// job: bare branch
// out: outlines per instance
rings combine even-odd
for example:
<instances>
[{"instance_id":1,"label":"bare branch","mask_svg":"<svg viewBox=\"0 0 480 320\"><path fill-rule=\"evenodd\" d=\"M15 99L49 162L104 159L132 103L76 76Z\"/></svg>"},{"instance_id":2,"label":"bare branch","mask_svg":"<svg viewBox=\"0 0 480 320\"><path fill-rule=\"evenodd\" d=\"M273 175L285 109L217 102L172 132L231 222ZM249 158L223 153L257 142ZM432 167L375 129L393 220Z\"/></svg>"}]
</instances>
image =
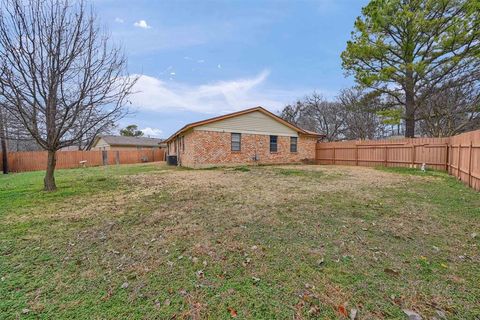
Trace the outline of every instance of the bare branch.
<instances>
[{"instance_id":1,"label":"bare branch","mask_svg":"<svg viewBox=\"0 0 480 320\"><path fill-rule=\"evenodd\" d=\"M0 61L3 75L0 79L0 92L5 102L6 108L25 128L41 147L53 154L61 148L74 145L83 145L103 130L107 130L128 111L126 106L136 78L129 76L126 71L127 63L123 52L112 44L107 33L98 27L97 18L92 10L87 10L83 1L72 3L66 0L1 0L0 5Z\"/></svg>"}]
</instances>

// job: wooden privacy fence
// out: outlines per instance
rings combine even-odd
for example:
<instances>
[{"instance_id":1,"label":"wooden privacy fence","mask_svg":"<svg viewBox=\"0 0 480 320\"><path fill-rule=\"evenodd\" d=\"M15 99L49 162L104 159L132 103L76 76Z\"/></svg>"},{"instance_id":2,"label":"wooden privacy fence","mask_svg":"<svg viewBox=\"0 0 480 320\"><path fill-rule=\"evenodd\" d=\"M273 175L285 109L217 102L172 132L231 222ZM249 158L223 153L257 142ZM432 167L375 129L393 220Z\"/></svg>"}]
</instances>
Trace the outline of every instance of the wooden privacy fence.
<instances>
[{"instance_id":1,"label":"wooden privacy fence","mask_svg":"<svg viewBox=\"0 0 480 320\"><path fill-rule=\"evenodd\" d=\"M385 140L370 140L317 143L316 150L316 161L320 164L350 165L363 166L410 167L418 167L425 163L428 168L447 171L475 189L480 191L480 129L451 137L443 138L424 138Z\"/></svg>"},{"instance_id":2,"label":"wooden privacy fence","mask_svg":"<svg viewBox=\"0 0 480 320\"><path fill-rule=\"evenodd\" d=\"M449 155L449 160L448 173L457 177L476 190L480 190L480 130L478 130L454 136L450 138Z\"/></svg>"},{"instance_id":3,"label":"wooden privacy fence","mask_svg":"<svg viewBox=\"0 0 480 320\"><path fill-rule=\"evenodd\" d=\"M56 168L60 169L71 168L75 168L85 166L94 166L120 164L130 164L146 162L164 161L164 149L143 149L141 150L130 150L84 151L58 151ZM32 171L41 170L45 170L47 165L47 151L35 151L33 152L12 152L8 153L8 157L9 171L14 172ZM2 164L2 160L0 156L0 165Z\"/></svg>"}]
</instances>

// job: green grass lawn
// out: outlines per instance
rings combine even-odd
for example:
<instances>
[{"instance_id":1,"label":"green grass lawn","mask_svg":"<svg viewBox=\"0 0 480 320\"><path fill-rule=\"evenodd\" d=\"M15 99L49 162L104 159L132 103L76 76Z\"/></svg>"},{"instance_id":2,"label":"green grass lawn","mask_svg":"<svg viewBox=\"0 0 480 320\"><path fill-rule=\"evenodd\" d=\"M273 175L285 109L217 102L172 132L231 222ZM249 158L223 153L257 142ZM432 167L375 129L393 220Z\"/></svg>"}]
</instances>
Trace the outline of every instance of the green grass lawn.
<instances>
[{"instance_id":1,"label":"green grass lawn","mask_svg":"<svg viewBox=\"0 0 480 320\"><path fill-rule=\"evenodd\" d=\"M65 170L59 170L56 175L59 190L54 193L42 192L42 171L0 176L0 319L231 319L337 319L354 309L358 310L357 319L407 319L403 309L413 310L428 319L444 314L449 319L480 319L480 194L441 172L422 173L408 169L343 167L335 166L267 166L190 170L176 169L159 164L144 164Z\"/></svg>"}]
</instances>

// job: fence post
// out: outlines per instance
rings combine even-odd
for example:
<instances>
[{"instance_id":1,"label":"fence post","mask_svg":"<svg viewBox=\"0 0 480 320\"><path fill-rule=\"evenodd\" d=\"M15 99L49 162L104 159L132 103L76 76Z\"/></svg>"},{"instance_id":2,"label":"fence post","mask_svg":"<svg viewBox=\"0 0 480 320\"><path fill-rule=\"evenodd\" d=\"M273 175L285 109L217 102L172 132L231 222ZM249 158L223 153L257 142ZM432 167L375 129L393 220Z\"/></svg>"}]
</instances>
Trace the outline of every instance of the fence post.
<instances>
[{"instance_id":1,"label":"fence post","mask_svg":"<svg viewBox=\"0 0 480 320\"><path fill-rule=\"evenodd\" d=\"M108 165L108 151L104 150L100 151L102 154L102 164L104 165Z\"/></svg>"},{"instance_id":2,"label":"fence post","mask_svg":"<svg viewBox=\"0 0 480 320\"><path fill-rule=\"evenodd\" d=\"M472 141L470 141L469 150L469 158L468 175L468 186L471 187L471 180L472 174L471 170L472 162Z\"/></svg>"},{"instance_id":3,"label":"fence post","mask_svg":"<svg viewBox=\"0 0 480 320\"><path fill-rule=\"evenodd\" d=\"M358 146L359 145L355 144L355 165L358 166Z\"/></svg>"},{"instance_id":4,"label":"fence post","mask_svg":"<svg viewBox=\"0 0 480 320\"><path fill-rule=\"evenodd\" d=\"M458 148L458 155L457 172L457 176L460 180L461 178L461 174L460 170L461 162L461 147L462 147L461 143L459 143Z\"/></svg>"},{"instance_id":5,"label":"fence post","mask_svg":"<svg viewBox=\"0 0 480 320\"><path fill-rule=\"evenodd\" d=\"M335 165L335 158L336 156L335 147L333 147L333 165Z\"/></svg>"},{"instance_id":6,"label":"fence post","mask_svg":"<svg viewBox=\"0 0 480 320\"><path fill-rule=\"evenodd\" d=\"M412 144L411 149L412 150L411 153L411 163L413 169L415 166L415 146L416 145Z\"/></svg>"},{"instance_id":7,"label":"fence post","mask_svg":"<svg viewBox=\"0 0 480 320\"><path fill-rule=\"evenodd\" d=\"M447 172L448 174L449 172L449 165L450 167L449 158L449 151L450 147L449 144L446 144L446 153L445 164L445 168Z\"/></svg>"},{"instance_id":8,"label":"fence post","mask_svg":"<svg viewBox=\"0 0 480 320\"><path fill-rule=\"evenodd\" d=\"M384 158L385 162L385 167L389 166L388 165L388 147L389 146L385 145L385 158L384 156L385 160Z\"/></svg>"}]
</instances>

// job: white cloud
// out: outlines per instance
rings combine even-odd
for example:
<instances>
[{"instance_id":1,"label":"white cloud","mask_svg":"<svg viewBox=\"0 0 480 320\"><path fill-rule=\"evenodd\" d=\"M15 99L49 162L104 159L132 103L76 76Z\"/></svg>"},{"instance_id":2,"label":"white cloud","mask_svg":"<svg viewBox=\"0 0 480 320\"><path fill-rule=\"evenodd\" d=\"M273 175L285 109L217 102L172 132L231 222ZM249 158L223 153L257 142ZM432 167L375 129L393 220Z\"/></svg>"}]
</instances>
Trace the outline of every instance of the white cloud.
<instances>
[{"instance_id":1,"label":"white cloud","mask_svg":"<svg viewBox=\"0 0 480 320\"><path fill-rule=\"evenodd\" d=\"M211 114L217 114L239 110L260 105L271 109L278 110L287 103L295 99L304 95L307 91L277 90L269 90L262 88L269 75L269 70L264 70L255 76L248 78L225 81L221 81L196 86L183 84L174 81L166 82L154 77L143 75L139 77L134 89L135 94L131 96L132 106L141 110L162 112L177 111L188 111Z\"/></svg>"},{"instance_id":2,"label":"white cloud","mask_svg":"<svg viewBox=\"0 0 480 320\"><path fill-rule=\"evenodd\" d=\"M161 137L163 133L163 132L161 129L155 128L146 127L146 128L140 130L144 133L144 136L151 137Z\"/></svg>"},{"instance_id":3,"label":"white cloud","mask_svg":"<svg viewBox=\"0 0 480 320\"><path fill-rule=\"evenodd\" d=\"M138 21L133 24L136 28L137 27L145 29L151 29L151 26L147 24L146 20L140 20Z\"/></svg>"},{"instance_id":4,"label":"white cloud","mask_svg":"<svg viewBox=\"0 0 480 320\"><path fill-rule=\"evenodd\" d=\"M124 23L124 19L117 17L115 18L115 22L120 23Z\"/></svg>"}]
</instances>

